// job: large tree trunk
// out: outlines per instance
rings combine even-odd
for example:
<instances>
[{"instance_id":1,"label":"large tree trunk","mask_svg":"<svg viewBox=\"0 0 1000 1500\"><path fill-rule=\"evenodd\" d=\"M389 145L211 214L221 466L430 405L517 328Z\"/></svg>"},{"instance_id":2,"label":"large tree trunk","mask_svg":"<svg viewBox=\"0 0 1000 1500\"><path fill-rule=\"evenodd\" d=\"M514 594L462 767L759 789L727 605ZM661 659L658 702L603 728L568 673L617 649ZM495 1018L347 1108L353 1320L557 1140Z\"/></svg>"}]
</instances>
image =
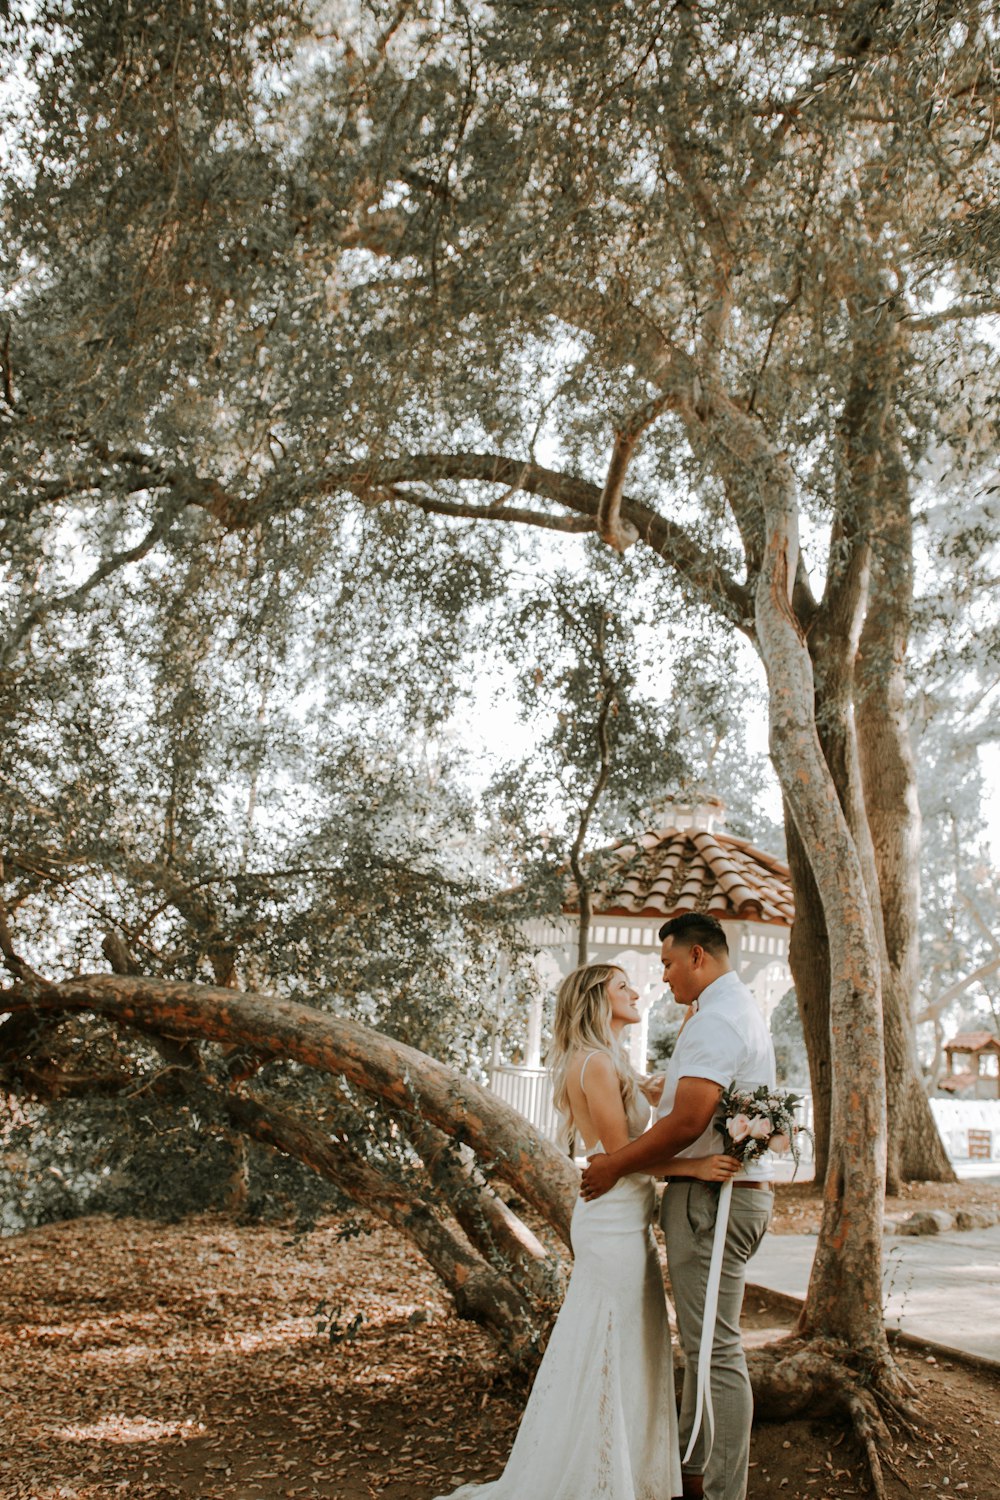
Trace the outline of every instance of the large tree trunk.
<instances>
[{"instance_id":1,"label":"large tree trunk","mask_svg":"<svg viewBox=\"0 0 1000 1500\"><path fill-rule=\"evenodd\" d=\"M895 1383L882 1314L882 1248L886 1134L886 1110L879 954L862 866L817 735L812 665L807 645L790 603L798 550L794 480L786 461L770 451L753 424L745 423L745 443L765 514L765 546L754 606L757 635L769 682L771 752L782 788L813 872L829 939L831 1046L831 1111L823 1222L802 1319L802 1329L843 1339L887 1383Z\"/></svg>"},{"instance_id":2,"label":"large tree trunk","mask_svg":"<svg viewBox=\"0 0 1000 1500\"><path fill-rule=\"evenodd\" d=\"M94 1011L130 1025L151 1026L169 1036L188 1039L196 1037L291 1058L307 1066L343 1077L406 1116L416 1113L466 1143L541 1214L568 1246L571 1211L579 1189L579 1172L557 1148L537 1135L520 1114L486 1089L424 1053L353 1022L293 1002L260 994L138 977L87 975L59 983L35 982L0 992L0 1011Z\"/></svg>"},{"instance_id":3,"label":"large tree trunk","mask_svg":"<svg viewBox=\"0 0 1000 1500\"><path fill-rule=\"evenodd\" d=\"M831 1097L830 976L829 949L822 905L805 848L800 838L790 809L786 802L784 819L795 911L789 946L789 960L807 1052L813 1100L813 1135L815 1180L822 1183L827 1172Z\"/></svg>"},{"instance_id":4,"label":"large tree trunk","mask_svg":"<svg viewBox=\"0 0 1000 1500\"><path fill-rule=\"evenodd\" d=\"M884 479L873 545L873 559L868 608L860 641L855 680L855 707L860 768L880 894L889 978L885 991L885 1008L890 1144L896 1174L904 1180L955 1181L955 1174L946 1153L923 1086L916 1051L914 1021L919 984L920 814L906 703L905 662L910 630L913 588L912 524L906 476L894 423L885 432L882 463Z\"/></svg>"}]
</instances>

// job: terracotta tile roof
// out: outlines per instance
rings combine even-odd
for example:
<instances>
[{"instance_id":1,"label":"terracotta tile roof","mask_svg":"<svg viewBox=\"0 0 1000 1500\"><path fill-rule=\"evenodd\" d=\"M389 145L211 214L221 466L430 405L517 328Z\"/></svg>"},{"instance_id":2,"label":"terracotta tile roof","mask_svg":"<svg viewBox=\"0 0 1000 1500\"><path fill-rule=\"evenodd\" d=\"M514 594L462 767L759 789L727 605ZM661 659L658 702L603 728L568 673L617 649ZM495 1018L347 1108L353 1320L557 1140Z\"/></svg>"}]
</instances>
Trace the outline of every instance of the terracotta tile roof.
<instances>
[{"instance_id":1,"label":"terracotta tile roof","mask_svg":"<svg viewBox=\"0 0 1000 1500\"><path fill-rule=\"evenodd\" d=\"M938 1089L943 1092L958 1093L975 1086L980 1082L979 1076L971 1072L967 1071L961 1073L944 1075L938 1082Z\"/></svg>"},{"instance_id":2,"label":"terracotta tile roof","mask_svg":"<svg viewBox=\"0 0 1000 1500\"><path fill-rule=\"evenodd\" d=\"M687 911L706 912L720 919L741 919L790 926L795 915L788 867L776 858L731 835L696 827L684 828L670 827L648 830L632 840L624 841L593 857L600 874L594 897L594 915L647 915L665 918ZM569 912L577 910L575 886L569 885L563 910Z\"/></svg>"},{"instance_id":3,"label":"terracotta tile roof","mask_svg":"<svg viewBox=\"0 0 1000 1500\"><path fill-rule=\"evenodd\" d=\"M975 1052L988 1048L995 1048L1000 1050L1000 1039L990 1031L983 1030L974 1032L958 1034L945 1045L945 1051Z\"/></svg>"}]
</instances>

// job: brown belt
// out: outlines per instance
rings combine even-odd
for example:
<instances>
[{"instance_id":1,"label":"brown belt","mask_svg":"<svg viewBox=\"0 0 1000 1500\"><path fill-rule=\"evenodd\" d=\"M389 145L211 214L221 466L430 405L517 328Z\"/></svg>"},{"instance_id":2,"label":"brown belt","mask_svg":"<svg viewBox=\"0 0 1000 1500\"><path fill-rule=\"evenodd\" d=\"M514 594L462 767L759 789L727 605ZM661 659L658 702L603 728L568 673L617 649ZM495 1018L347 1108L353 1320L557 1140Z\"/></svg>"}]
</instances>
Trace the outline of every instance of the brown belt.
<instances>
[{"instance_id":1,"label":"brown belt","mask_svg":"<svg viewBox=\"0 0 1000 1500\"><path fill-rule=\"evenodd\" d=\"M768 1180L754 1180L745 1179L732 1182L735 1188L748 1188L771 1191L772 1189L772 1183Z\"/></svg>"}]
</instances>

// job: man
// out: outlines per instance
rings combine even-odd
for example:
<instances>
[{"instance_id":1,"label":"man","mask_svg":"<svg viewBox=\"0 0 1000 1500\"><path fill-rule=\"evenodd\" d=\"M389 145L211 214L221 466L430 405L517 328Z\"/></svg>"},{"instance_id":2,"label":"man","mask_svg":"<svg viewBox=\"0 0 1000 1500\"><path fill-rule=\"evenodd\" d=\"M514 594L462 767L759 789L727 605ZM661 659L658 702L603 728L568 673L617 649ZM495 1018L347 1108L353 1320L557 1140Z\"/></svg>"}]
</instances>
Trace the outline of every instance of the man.
<instances>
[{"instance_id":1,"label":"man","mask_svg":"<svg viewBox=\"0 0 1000 1500\"><path fill-rule=\"evenodd\" d=\"M603 1195L623 1176L636 1172L656 1173L674 1156L701 1156L726 1149L713 1121L721 1091L734 1082L742 1088L775 1087L775 1058L769 1032L752 995L731 968L725 932L715 919L691 912L667 921L659 931L664 980L679 1005L692 1008L668 1065L656 1120L647 1132L613 1154L591 1158L583 1177L583 1194L588 1200ZM767 1229L772 1210L771 1163L767 1156L749 1165L734 1179L711 1361L711 1388L715 1425L711 1452L706 1463L704 1424L684 1474L684 1496L716 1500L745 1500L753 1403L739 1326L747 1264ZM719 1185L675 1178L664 1192L661 1215L685 1368L680 1423L681 1453L686 1452L693 1425L704 1302L719 1196Z\"/></svg>"}]
</instances>

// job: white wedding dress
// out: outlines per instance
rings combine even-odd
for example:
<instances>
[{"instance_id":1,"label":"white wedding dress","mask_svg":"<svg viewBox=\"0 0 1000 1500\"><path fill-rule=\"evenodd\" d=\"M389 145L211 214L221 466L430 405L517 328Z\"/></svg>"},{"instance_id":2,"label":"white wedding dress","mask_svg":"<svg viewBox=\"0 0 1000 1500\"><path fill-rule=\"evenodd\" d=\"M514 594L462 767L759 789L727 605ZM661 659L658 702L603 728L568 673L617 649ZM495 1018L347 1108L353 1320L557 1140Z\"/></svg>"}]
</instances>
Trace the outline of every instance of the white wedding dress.
<instances>
[{"instance_id":1,"label":"white wedding dress","mask_svg":"<svg viewBox=\"0 0 1000 1500\"><path fill-rule=\"evenodd\" d=\"M593 1203L578 1198L570 1224L574 1263L569 1287L534 1382L506 1468L496 1481L462 1487L446 1500L668 1500L682 1493L671 1344L662 1277L653 1237L654 1185L648 1176L631 1175ZM629 1137L641 1134L649 1120L649 1106L641 1096L629 1111ZM598 1142L590 1154L604 1149Z\"/></svg>"}]
</instances>

